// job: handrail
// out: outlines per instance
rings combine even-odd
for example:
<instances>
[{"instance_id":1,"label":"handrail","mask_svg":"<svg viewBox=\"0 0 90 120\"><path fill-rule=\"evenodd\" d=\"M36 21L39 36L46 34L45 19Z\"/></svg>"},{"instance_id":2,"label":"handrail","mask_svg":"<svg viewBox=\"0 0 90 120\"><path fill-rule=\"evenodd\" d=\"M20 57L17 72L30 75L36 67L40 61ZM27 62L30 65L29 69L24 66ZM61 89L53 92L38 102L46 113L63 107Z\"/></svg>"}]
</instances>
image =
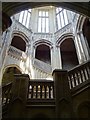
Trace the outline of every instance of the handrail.
<instances>
[{"instance_id":1,"label":"handrail","mask_svg":"<svg viewBox=\"0 0 90 120\"><path fill-rule=\"evenodd\" d=\"M54 97L54 81L48 80L37 80L33 79L35 80L31 80L29 81L28 92L28 99L53 99Z\"/></svg>"},{"instance_id":2,"label":"handrail","mask_svg":"<svg viewBox=\"0 0 90 120\"><path fill-rule=\"evenodd\" d=\"M75 67L69 71L68 72L68 77L70 88L71 89L82 83L87 80L90 79L90 60L82 64Z\"/></svg>"},{"instance_id":3,"label":"handrail","mask_svg":"<svg viewBox=\"0 0 90 120\"><path fill-rule=\"evenodd\" d=\"M10 102L11 92L12 82L11 82L7 84L2 86L2 105L5 105L9 103Z\"/></svg>"}]
</instances>

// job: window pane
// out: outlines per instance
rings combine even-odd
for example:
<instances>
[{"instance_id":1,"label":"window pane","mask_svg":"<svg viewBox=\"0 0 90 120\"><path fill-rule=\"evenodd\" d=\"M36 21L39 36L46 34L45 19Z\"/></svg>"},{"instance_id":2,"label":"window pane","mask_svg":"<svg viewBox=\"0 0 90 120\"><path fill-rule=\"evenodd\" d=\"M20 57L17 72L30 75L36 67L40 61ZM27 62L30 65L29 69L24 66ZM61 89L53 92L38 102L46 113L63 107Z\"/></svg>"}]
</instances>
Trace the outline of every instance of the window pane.
<instances>
[{"instance_id":1,"label":"window pane","mask_svg":"<svg viewBox=\"0 0 90 120\"><path fill-rule=\"evenodd\" d=\"M46 16L48 17L48 12L46 12Z\"/></svg>"},{"instance_id":2,"label":"window pane","mask_svg":"<svg viewBox=\"0 0 90 120\"><path fill-rule=\"evenodd\" d=\"M49 31L49 20L50 19L46 18L46 33L50 32Z\"/></svg>"},{"instance_id":3,"label":"window pane","mask_svg":"<svg viewBox=\"0 0 90 120\"><path fill-rule=\"evenodd\" d=\"M22 23L22 22L24 11L20 12L19 22Z\"/></svg>"},{"instance_id":4,"label":"window pane","mask_svg":"<svg viewBox=\"0 0 90 120\"><path fill-rule=\"evenodd\" d=\"M45 16L45 11L43 11L42 14L42 16Z\"/></svg>"},{"instance_id":5,"label":"window pane","mask_svg":"<svg viewBox=\"0 0 90 120\"><path fill-rule=\"evenodd\" d=\"M65 24L68 24L68 20L66 10L64 8L63 14L64 12L64 16Z\"/></svg>"},{"instance_id":6,"label":"window pane","mask_svg":"<svg viewBox=\"0 0 90 120\"><path fill-rule=\"evenodd\" d=\"M38 32L41 32L41 18L39 18L38 25Z\"/></svg>"},{"instance_id":7,"label":"window pane","mask_svg":"<svg viewBox=\"0 0 90 120\"><path fill-rule=\"evenodd\" d=\"M57 17L57 21L58 29L62 28L61 27L60 22L60 18L58 13Z\"/></svg>"},{"instance_id":8,"label":"window pane","mask_svg":"<svg viewBox=\"0 0 90 120\"><path fill-rule=\"evenodd\" d=\"M40 18L42 19L38 21L38 32L43 32L43 33L47 31L48 32L49 31L48 24L49 24L48 21L48 11L39 11L39 20ZM40 22L41 20L41 24ZM40 27L41 27L41 28L40 29Z\"/></svg>"},{"instance_id":9,"label":"window pane","mask_svg":"<svg viewBox=\"0 0 90 120\"><path fill-rule=\"evenodd\" d=\"M27 14L27 12L28 14L27 9L24 14L23 25L25 25Z\"/></svg>"},{"instance_id":10,"label":"window pane","mask_svg":"<svg viewBox=\"0 0 90 120\"><path fill-rule=\"evenodd\" d=\"M45 32L45 18L42 18L42 32Z\"/></svg>"},{"instance_id":11,"label":"window pane","mask_svg":"<svg viewBox=\"0 0 90 120\"><path fill-rule=\"evenodd\" d=\"M39 16L41 16L41 11L39 11Z\"/></svg>"},{"instance_id":12,"label":"window pane","mask_svg":"<svg viewBox=\"0 0 90 120\"><path fill-rule=\"evenodd\" d=\"M64 23L63 14L62 12L60 13L61 23L62 27L64 27Z\"/></svg>"},{"instance_id":13,"label":"window pane","mask_svg":"<svg viewBox=\"0 0 90 120\"><path fill-rule=\"evenodd\" d=\"M27 28L29 28L30 17L30 13L28 13L26 25Z\"/></svg>"}]
</instances>

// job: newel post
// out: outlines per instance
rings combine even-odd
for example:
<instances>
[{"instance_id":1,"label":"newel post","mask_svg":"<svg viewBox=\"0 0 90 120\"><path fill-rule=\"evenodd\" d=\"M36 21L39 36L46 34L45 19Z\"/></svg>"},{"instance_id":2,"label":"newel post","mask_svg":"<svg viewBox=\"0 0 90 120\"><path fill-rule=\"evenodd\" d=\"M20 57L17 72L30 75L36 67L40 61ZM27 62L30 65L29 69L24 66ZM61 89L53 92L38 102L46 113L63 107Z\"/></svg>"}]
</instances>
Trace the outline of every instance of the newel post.
<instances>
[{"instance_id":1,"label":"newel post","mask_svg":"<svg viewBox=\"0 0 90 120\"><path fill-rule=\"evenodd\" d=\"M55 89L55 93L56 107L56 117L59 118L72 118L73 114L72 103L70 91L68 80L67 72L68 71L64 70L57 69L53 71L53 76Z\"/></svg>"},{"instance_id":2,"label":"newel post","mask_svg":"<svg viewBox=\"0 0 90 120\"><path fill-rule=\"evenodd\" d=\"M25 114L25 107L27 99L28 88L29 80L29 76L26 74L17 74L16 73L15 78L13 82L11 93L11 97L12 96L10 105L9 110L9 117L14 118L21 118L19 117L23 118Z\"/></svg>"}]
</instances>

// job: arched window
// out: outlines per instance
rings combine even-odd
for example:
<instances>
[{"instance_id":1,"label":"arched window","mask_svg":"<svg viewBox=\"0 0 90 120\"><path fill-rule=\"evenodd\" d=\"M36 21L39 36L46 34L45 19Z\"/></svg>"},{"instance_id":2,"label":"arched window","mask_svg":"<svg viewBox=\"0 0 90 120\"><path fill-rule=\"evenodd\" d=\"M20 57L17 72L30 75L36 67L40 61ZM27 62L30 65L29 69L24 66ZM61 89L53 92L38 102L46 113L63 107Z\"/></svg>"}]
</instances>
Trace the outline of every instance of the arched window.
<instances>
[{"instance_id":1,"label":"arched window","mask_svg":"<svg viewBox=\"0 0 90 120\"><path fill-rule=\"evenodd\" d=\"M38 23L38 32L47 33L49 32L49 17L48 10L39 10Z\"/></svg>"},{"instance_id":2,"label":"arched window","mask_svg":"<svg viewBox=\"0 0 90 120\"><path fill-rule=\"evenodd\" d=\"M12 40L11 45L17 48L17 49L21 49L20 50L25 52L26 50L26 43L22 38L18 36L14 36Z\"/></svg>"},{"instance_id":3,"label":"arched window","mask_svg":"<svg viewBox=\"0 0 90 120\"><path fill-rule=\"evenodd\" d=\"M56 18L57 30L61 29L63 27L69 23L67 14L67 10L64 9L59 7L60 8L56 8Z\"/></svg>"},{"instance_id":4,"label":"arched window","mask_svg":"<svg viewBox=\"0 0 90 120\"><path fill-rule=\"evenodd\" d=\"M30 22L31 13L31 9L30 9L20 12L19 22L21 23L28 28L31 26L29 26Z\"/></svg>"},{"instance_id":5,"label":"arched window","mask_svg":"<svg viewBox=\"0 0 90 120\"><path fill-rule=\"evenodd\" d=\"M36 58L46 63L50 64L51 62L50 50L49 46L43 44L38 46L37 46L36 50L35 57Z\"/></svg>"},{"instance_id":6,"label":"arched window","mask_svg":"<svg viewBox=\"0 0 90 120\"><path fill-rule=\"evenodd\" d=\"M78 61L75 47L74 42L71 38L67 38L69 39L66 39L61 43L60 48L61 54L62 64L62 68L68 70L74 67L79 64Z\"/></svg>"}]
</instances>

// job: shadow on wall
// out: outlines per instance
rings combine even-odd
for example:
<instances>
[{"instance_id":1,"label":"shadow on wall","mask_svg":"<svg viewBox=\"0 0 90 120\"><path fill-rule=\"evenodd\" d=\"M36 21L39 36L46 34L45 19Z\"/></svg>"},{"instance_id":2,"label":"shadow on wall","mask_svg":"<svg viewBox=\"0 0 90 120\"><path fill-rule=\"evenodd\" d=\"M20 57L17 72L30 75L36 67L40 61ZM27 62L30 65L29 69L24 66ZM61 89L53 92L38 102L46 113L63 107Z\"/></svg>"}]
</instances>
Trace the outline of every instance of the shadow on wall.
<instances>
[{"instance_id":1,"label":"shadow on wall","mask_svg":"<svg viewBox=\"0 0 90 120\"><path fill-rule=\"evenodd\" d=\"M8 84L9 83L13 81L14 79L14 74L21 74L20 70L19 70L15 67L10 67L6 69L3 75L2 81L2 85Z\"/></svg>"},{"instance_id":2,"label":"shadow on wall","mask_svg":"<svg viewBox=\"0 0 90 120\"><path fill-rule=\"evenodd\" d=\"M90 101L86 101L82 103L81 103L78 108L78 117L81 118L89 118L90 116Z\"/></svg>"},{"instance_id":3,"label":"shadow on wall","mask_svg":"<svg viewBox=\"0 0 90 120\"><path fill-rule=\"evenodd\" d=\"M51 120L47 115L40 113L35 115L34 116L31 120L43 119L46 120Z\"/></svg>"}]
</instances>

